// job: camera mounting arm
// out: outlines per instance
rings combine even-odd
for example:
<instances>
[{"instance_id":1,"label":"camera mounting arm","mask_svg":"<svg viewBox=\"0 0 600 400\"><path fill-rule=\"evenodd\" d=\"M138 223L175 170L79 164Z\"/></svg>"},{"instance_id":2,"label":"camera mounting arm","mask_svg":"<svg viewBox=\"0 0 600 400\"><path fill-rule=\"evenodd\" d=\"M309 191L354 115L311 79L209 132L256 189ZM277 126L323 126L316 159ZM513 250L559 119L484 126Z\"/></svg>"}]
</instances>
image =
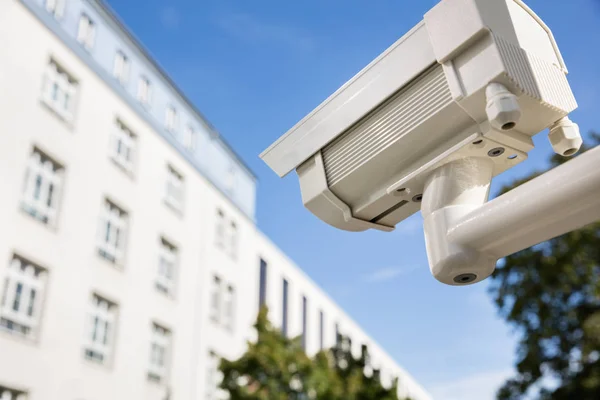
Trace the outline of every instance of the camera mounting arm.
<instances>
[{"instance_id":1,"label":"camera mounting arm","mask_svg":"<svg viewBox=\"0 0 600 400\"><path fill-rule=\"evenodd\" d=\"M493 166L491 160L481 157L470 157L450 162L434 170L426 181L421 208L424 219L424 228L427 251L431 272L441 282L452 285L461 285L478 282L491 275L499 259L542 242L600 220L600 147L597 147L488 202L488 198Z\"/></svg>"}]
</instances>

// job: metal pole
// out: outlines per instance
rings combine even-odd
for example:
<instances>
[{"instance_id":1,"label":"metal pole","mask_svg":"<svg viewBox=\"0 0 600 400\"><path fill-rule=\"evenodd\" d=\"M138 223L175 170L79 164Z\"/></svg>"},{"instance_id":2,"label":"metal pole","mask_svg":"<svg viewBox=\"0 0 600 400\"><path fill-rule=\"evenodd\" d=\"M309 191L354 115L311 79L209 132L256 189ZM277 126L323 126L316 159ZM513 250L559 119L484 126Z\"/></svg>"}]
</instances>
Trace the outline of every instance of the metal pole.
<instances>
[{"instance_id":1,"label":"metal pole","mask_svg":"<svg viewBox=\"0 0 600 400\"><path fill-rule=\"evenodd\" d=\"M600 145L495 199L484 204L464 216L448 229L448 242L459 245L464 245L476 251L494 255L499 258L506 256L600 220Z\"/></svg>"}]
</instances>

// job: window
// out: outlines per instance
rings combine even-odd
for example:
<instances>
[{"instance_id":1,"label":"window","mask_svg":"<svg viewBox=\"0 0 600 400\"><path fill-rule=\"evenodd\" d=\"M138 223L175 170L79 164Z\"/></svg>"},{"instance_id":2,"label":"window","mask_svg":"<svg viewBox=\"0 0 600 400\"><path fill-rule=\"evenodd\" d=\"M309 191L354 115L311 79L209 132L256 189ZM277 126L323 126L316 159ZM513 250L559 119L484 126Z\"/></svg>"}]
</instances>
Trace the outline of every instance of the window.
<instances>
[{"instance_id":1,"label":"window","mask_svg":"<svg viewBox=\"0 0 600 400\"><path fill-rule=\"evenodd\" d=\"M324 314L323 310L320 310L319 315L319 349L322 350L324 349Z\"/></svg>"},{"instance_id":2,"label":"window","mask_svg":"<svg viewBox=\"0 0 600 400\"><path fill-rule=\"evenodd\" d=\"M228 285L225 293L224 308L224 318L223 325L228 331L232 332L234 331L235 315L235 291L232 285Z\"/></svg>"},{"instance_id":3,"label":"window","mask_svg":"<svg viewBox=\"0 0 600 400\"><path fill-rule=\"evenodd\" d=\"M184 131L183 139L184 145L189 151L194 151L196 147L196 133L193 128L189 125L187 125Z\"/></svg>"},{"instance_id":4,"label":"window","mask_svg":"<svg viewBox=\"0 0 600 400\"><path fill-rule=\"evenodd\" d=\"M172 106L168 106L166 110L165 117L165 129L171 133L174 133L177 127L177 113L176 109Z\"/></svg>"},{"instance_id":5,"label":"window","mask_svg":"<svg viewBox=\"0 0 600 400\"><path fill-rule=\"evenodd\" d=\"M222 373L219 368L220 361L220 357L214 352L210 350L208 357L207 364L208 364L206 369L207 373L206 392L206 400L216 400L223 399L223 392L220 386L223 377Z\"/></svg>"},{"instance_id":6,"label":"window","mask_svg":"<svg viewBox=\"0 0 600 400\"><path fill-rule=\"evenodd\" d=\"M148 373L148 378L153 381L158 382L163 382L167 376L169 352L170 348L170 338L171 334L169 330L157 324L153 324L152 331L149 368Z\"/></svg>"},{"instance_id":7,"label":"window","mask_svg":"<svg viewBox=\"0 0 600 400\"><path fill-rule=\"evenodd\" d=\"M47 11L57 19L61 19L64 13L65 5L65 0L45 0L45 7Z\"/></svg>"},{"instance_id":8,"label":"window","mask_svg":"<svg viewBox=\"0 0 600 400\"><path fill-rule=\"evenodd\" d=\"M3 286L2 299L0 305L0 328L29 337L35 337L40 319L43 295L45 287L46 277L46 271L38 266L32 264L17 256L13 256L5 275Z\"/></svg>"},{"instance_id":9,"label":"window","mask_svg":"<svg viewBox=\"0 0 600 400\"><path fill-rule=\"evenodd\" d=\"M238 246L238 230L237 226L235 222L231 221L230 223L229 242L229 253L232 258L235 259L237 258Z\"/></svg>"},{"instance_id":10,"label":"window","mask_svg":"<svg viewBox=\"0 0 600 400\"><path fill-rule=\"evenodd\" d=\"M266 305L267 283L267 272L268 266L265 260L264 261L261 257L260 261L259 284L259 309Z\"/></svg>"},{"instance_id":11,"label":"window","mask_svg":"<svg viewBox=\"0 0 600 400\"><path fill-rule=\"evenodd\" d=\"M13 389L3 386L0 385L0 399L3 400L27 400L27 393L23 391Z\"/></svg>"},{"instance_id":12,"label":"window","mask_svg":"<svg viewBox=\"0 0 600 400\"><path fill-rule=\"evenodd\" d=\"M234 167L235 166L230 166L227 172L226 185L226 189L230 194L234 191L236 184L236 171Z\"/></svg>"},{"instance_id":13,"label":"window","mask_svg":"<svg viewBox=\"0 0 600 400\"><path fill-rule=\"evenodd\" d=\"M237 259L238 247L238 238L239 234L237 225L235 221L231 221L227 225L227 220L223 211L217 208L216 233L216 245L221 248L234 259Z\"/></svg>"},{"instance_id":14,"label":"window","mask_svg":"<svg viewBox=\"0 0 600 400\"><path fill-rule=\"evenodd\" d=\"M231 332L233 332L235 323L235 290L233 286L223 281L219 276L215 275L213 278L210 294L210 308L209 312L210 318L214 323L221 326Z\"/></svg>"},{"instance_id":15,"label":"window","mask_svg":"<svg viewBox=\"0 0 600 400\"><path fill-rule=\"evenodd\" d=\"M219 247L224 248L225 246L225 216L223 211L219 209L220 210L217 210L216 233L216 245Z\"/></svg>"},{"instance_id":16,"label":"window","mask_svg":"<svg viewBox=\"0 0 600 400\"><path fill-rule=\"evenodd\" d=\"M95 294L92 297L89 312L84 347L84 354L87 359L106 365L110 362L112 353L112 345L115 328L117 312L117 305Z\"/></svg>"},{"instance_id":17,"label":"window","mask_svg":"<svg viewBox=\"0 0 600 400\"><path fill-rule=\"evenodd\" d=\"M59 199L63 177L63 170L61 166L35 148L29 159L25 177L21 207L24 211L46 224L53 225L56 221L59 203Z\"/></svg>"},{"instance_id":18,"label":"window","mask_svg":"<svg viewBox=\"0 0 600 400\"><path fill-rule=\"evenodd\" d=\"M43 88L42 101L61 117L68 121L72 120L74 112L74 101L77 89L77 82L61 67L55 62L52 59L47 66L45 76Z\"/></svg>"},{"instance_id":19,"label":"window","mask_svg":"<svg viewBox=\"0 0 600 400\"><path fill-rule=\"evenodd\" d=\"M287 337L288 333L288 298L289 284L287 280L283 278L283 284L282 307L282 325L281 329L284 336Z\"/></svg>"},{"instance_id":20,"label":"window","mask_svg":"<svg viewBox=\"0 0 600 400\"><path fill-rule=\"evenodd\" d=\"M213 278L211 294L210 311L211 320L216 323L220 323L221 319L221 294L222 288L221 290L222 283L221 278L215 275Z\"/></svg>"},{"instance_id":21,"label":"window","mask_svg":"<svg viewBox=\"0 0 600 400\"><path fill-rule=\"evenodd\" d=\"M166 187L165 202L172 207L177 210L181 211L183 207L183 189L184 183L183 176L170 166L168 166L167 171L167 178Z\"/></svg>"},{"instance_id":22,"label":"window","mask_svg":"<svg viewBox=\"0 0 600 400\"><path fill-rule=\"evenodd\" d=\"M150 80L147 77L143 76L139 78L137 98L144 106L149 106L151 101L152 89Z\"/></svg>"},{"instance_id":23,"label":"window","mask_svg":"<svg viewBox=\"0 0 600 400\"><path fill-rule=\"evenodd\" d=\"M341 343L341 335L339 327L339 323L335 323L335 342L336 346L339 346Z\"/></svg>"},{"instance_id":24,"label":"window","mask_svg":"<svg viewBox=\"0 0 600 400\"><path fill-rule=\"evenodd\" d=\"M133 169L136 145L136 137L128 127L119 120L117 120L110 141L109 155L111 159L128 172L132 173Z\"/></svg>"},{"instance_id":25,"label":"window","mask_svg":"<svg viewBox=\"0 0 600 400\"><path fill-rule=\"evenodd\" d=\"M302 347L305 351L307 347L307 312L308 302L306 296L302 296L302 334L301 341Z\"/></svg>"},{"instance_id":26,"label":"window","mask_svg":"<svg viewBox=\"0 0 600 400\"><path fill-rule=\"evenodd\" d=\"M127 56L126 56L124 52L120 50L116 52L113 69L113 75L121 84L125 84L127 82L129 75L129 60Z\"/></svg>"},{"instance_id":27,"label":"window","mask_svg":"<svg viewBox=\"0 0 600 400\"><path fill-rule=\"evenodd\" d=\"M115 264L122 264L124 260L125 244L127 225L127 213L109 201L105 200L100 220L100 224L98 244L98 249L100 256Z\"/></svg>"},{"instance_id":28,"label":"window","mask_svg":"<svg viewBox=\"0 0 600 400\"><path fill-rule=\"evenodd\" d=\"M161 239L159 260L158 265L158 272L156 278L155 285L156 289L166 294L172 295L174 293L175 285L175 276L177 265L177 248L164 239Z\"/></svg>"},{"instance_id":29,"label":"window","mask_svg":"<svg viewBox=\"0 0 600 400\"><path fill-rule=\"evenodd\" d=\"M93 48L95 39L95 31L96 29L95 24L88 15L82 14L80 18L79 23L77 38L78 42L84 46L87 50L91 50Z\"/></svg>"}]
</instances>

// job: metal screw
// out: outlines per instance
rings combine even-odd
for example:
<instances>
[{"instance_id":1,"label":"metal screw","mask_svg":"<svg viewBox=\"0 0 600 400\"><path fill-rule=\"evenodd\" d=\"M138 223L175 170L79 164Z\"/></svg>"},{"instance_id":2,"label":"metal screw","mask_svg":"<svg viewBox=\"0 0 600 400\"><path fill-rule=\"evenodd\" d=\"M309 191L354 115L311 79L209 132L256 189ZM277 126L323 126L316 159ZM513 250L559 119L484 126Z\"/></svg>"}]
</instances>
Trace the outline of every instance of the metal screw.
<instances>
[{"instance_id":1,"label":"metal screw","mask_svg":"<svg viewBox=\"0 0 600 400\"><path fill-rule=\"evenodd\" d=\"M488 153L488 156L493 157L497 157L503 154L505 150L505 148L501 147L491 149Z\"/></svg>"}]
</instances>

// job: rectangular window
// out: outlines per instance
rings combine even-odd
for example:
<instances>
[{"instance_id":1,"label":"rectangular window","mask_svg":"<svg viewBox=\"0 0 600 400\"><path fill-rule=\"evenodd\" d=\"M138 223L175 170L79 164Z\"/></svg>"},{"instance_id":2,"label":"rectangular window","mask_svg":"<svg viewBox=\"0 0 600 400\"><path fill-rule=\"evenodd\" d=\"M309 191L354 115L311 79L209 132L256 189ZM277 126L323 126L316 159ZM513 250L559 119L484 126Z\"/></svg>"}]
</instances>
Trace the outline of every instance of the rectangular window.
<instances>
[{"instance_id":1,"label":"rectangular window","mask_svg":"<svg viewBox=\"0 0 600 400\"><path fill-rule=\"evenodd\" d=\"M259 284L259 309L266 305L267 285L267 280L268 266L266 261L261 258L260 261Z\"/></svg>"},{"instance_id":2,"label":"rectangular window","mask_svg":"<svg viewBox=\"0 0 600 400\"><path fill-rule=\"evenodd\" d=\"M147 77L143 76L139 78L138 87L137 97L140 102L145 106L149 106L151 101L152 95L152 88L150 80Z\"/></svg>"},{"instance_id":3,"label":"rectangular window","mask_svg":"<svg viewBox=\"0 0 600 400\"><path fill-rule=\"evenodd\" d=\"M220 389L220 385L223 378L223 375L219 368L220 364L220 358L214 351L210 351L208 356L206 369L207 373L206 380L206 400L218 400L223 399L223 391Z\"/></svg>"},{"instance_id":4,"label":"rectangular window","mask_svg":"<svg viewBox=\"0 0 600 400\"><path fill-rule=\"evenodd\" d=\"M230 223L229 240L229 253L232 258L235 259L237 258L238 248L238 230L237 226L235 222L231 221Z\"/></svg>"},{"instance_id":5,"label":"rectangular window","mask_svg":"<svg viewBox=\"0 0 600 400\"><path fill-rule=\"evenodd\" d=\"M175 290L175 280L177 265L177 248L163 238L160 244L160 251L158 265L158 270L155 283L156 289L168 295L173 295Z\"/></svg>"},{"instance_id":6,"label":"rectangular window","mask_svg":"<svg viewBox=\"0 0 600 400\"><path fill-rule=\"evenodd\" d=\"M183 207L184 181L183 176L172 167L167 165L167 177L165 198L165 202L176 210L181 211Z\"/></svg>"},{"instance_id":7,"label":"rectangular window","mask_svg":"<svg viewBox=\"0 0 600 400\"><path fill-rule=\"evenodd\" d=\"M56 19L61 19L64 13L65 5L65 0L45 0L45 7L48 12ZM0 398L1 400L1 395Z\"/></svg>"},{"instance_id":8,"label":"rectangular window","mask_svg":"<svg viewBox=\"0 0 600 400\"><path fill-rule=\"evenodd\" d=\"M227 192L232 193L234 192L236 185L236 171L234 167L230 166L227 172L226 184L226 188Z\"/></svg>"},{"instance_id":9,"label":"rectangular window","mask_svg":"<svg viewBox=\"0 0 600 400\"><path fill-rule=\"evenodd\" d=\"M188 151L194 151L196 147L196 133L192 126L188 125L187 125L184 131L183 140L184 145Z\"/></svg>"},{"instance_id":10,"label":"rectangular window","mask_svg":"<svg viewBox=\"0 0 600 400\"><path fill-rule=\"evenodd\" d=\"M115 264L123 264L125 252L128 217L126 212L108 200L105 200L103 208L101 213L98 237L98 251L101 257Z\"/></svg>"},{"instance_id":11,"label":"rectangular window","mask_svg":"<svg viewBox=\"0 0 600 400\"><path fill-rule=\"evenodd\" d=\"M287 280L283 278L283 282L282 305L282 323L281 330L284 337L287 337L288 333L288 298L289 284Z\"/></svg>"},{"instance_id":12,"label":"rectangular window","mask_svg":"<svg viewBox=\"0 0 600 400\"><path fill-rule=\"evenodd\" d=\"M77 90L77 83L74 78L55 62L51 60L48 65L45 73L42 97L43 102L61 117L68 121L73 120L74 110L74 102Z\"/></svg>"},{"instance_id":13,"label":"rectangular window","mask_svg":"<svg viewBox=\"0 0 600 400\"><path fill-rule=\"evenodd\" d=\"M94 294L92 297L88 315L88 319L84 345L84 354L87 359L103 364L108 364L111 360L113 344L113 340L117 317L117 305L99 296Z\"/></svg>"},{"instance_id":14,"label":"rectangular window","mask_svg":"<svg viewBox=\"0 0 600 400\"><path fill-rule=\"evenodd\" d=\"M339 327L339 323L335 323L335 342L336 346L339 346L341 343L341 335Z\"/></svg>"},{"instance_id":15,"label":"rectangular window","mask_svg":"<svg viewBox=\"0 0 600 400\"><path fill-rule=\"evenodd\" d=\"M19 334L34 338L38 330L47 273L44 269L25 260L17 256L13 256L6 272L3 284L3 288L2 299L0 305L0 328Z\"/></svg>"},{"instance_id":16,"label":"rectangular window","mask_svg":"<svg viewBox=\"0 0 600 400\"><path fill-rule=\"evenodd\" d=\"M158 382L164 382L167 376L170 353L170 346L171 332L167 329L157 324L153 324L150 351L150 360L148 370L148 378L153 381Z\"/></svg>"},{"instance_id":17,"label":"rectangular window","mask_svg":"<svg viewBox=\"0 0 600 400\"><path fill-rule=\"evenodd\" d=\"M217 210L216 227L216 231L215 235L216 239L215 241L217 246L223 248L225 247L225 215L223 211L219 209Z\"/></svg>"},{"instance_id":18,"label":"rectangular window","mask_svg":"<svg viewBox=\"0 0 600 400\"><path fill-rule=\"evenodd\" d=\"M235 317L235 291L232 285L228 285L225 293L224 310L224 321L223 325L228 331L232 332L234 331Z\"/></svg>"},{"instance_id":19,"label":"rectangular window","mask_svg":"<svg viewBox=\"0 0 600 400\"><path fill-rule=\"evenodd\" d=\"M302 347L306 352L307 344L307 311L308 313L307 306L308 308L307 300L306 296L302 296L302 336L301 341Z\"/></svg>"},{"instance_id":20,"label":"rectangular window","mask_svg":"<svg viewBox=\"0 0 600 400\"><path fill-rule=\"evenodd\" d=\"M113 69L113 75L121 84L125 84L128 80L129 76L130 64L129 59L123 51L120 50L116 52Z\"/></svg>"},{"instance_id":21,"label":"rectangular window","mask_svg":"<svg viewBox=\"0 0 600 400\"><path fill-rule=\"evenodd\" d=\"M133 172L136 144L136 137L130 129L119 120L117 120L111 136L109 152L110 158L129 173Z\"/></svg>"},{"instance_id":22,"label":"rectangular window","mask_svg":"<svg viewBox=\"0 0 600 400\"><path fill-rule=\"evenodd\" d=\"M82 14L80 18L79 23L77 38L78 42L84 46L87 50L91 50L94 45L96 32L96 28L95 24L88 15Z\"/></svg>"},{"instance_id":23,"label":"rectangular window","mask_svg":"<svg viewBox=\"0 0 600 400\"><path fill-rule=\"evenodd\" d=\"M210 316L212 321L218 324L221 322L221 302L222 282L220 277L214 275L213 279L211 291Z\"/></svg>"},{"instance_id":24,"label":"rectangular window","mask_svg":"<svg viewBox=\"0 0 600 400\"><path fill-rule=\"evenodd\" d=\"M324 314L323 310L320 310L319 315L319 349L322 350L324 349Z\"/></svg>"},{"instance_id":25,"label":"rectangular window","mask_svg":"<svg viewBox=\"0 0 600 400\"><path fill-rule=\"evenodd\" d=\"M177 110L172 106L168 106L166 110L165 117L165 129L171 133L173 133L176 131L177 127L178 116L177 115Z\"/></svg>"},{"instance_id":26,"label":"rectangular window","mask_svg":"<svg viewBox=\"0 0 600 400\"><path fill-rule=\"evenodd\" d=\"M63 178L63 169L60 165L38 150L34 149L29 159L24 181L21 208L30 215L46 224L51 225L55 224L59 206L59 200Z\"/></svg>"},{"instance_id":27,"label":"rectangular window","mask_svg":"<svg viewBox=\"0 0 600 400\"><path fill-rule=\"evenodd\" d=\"M22 391L10 388L0 385L0 399L3 400L27 400L28 398L27 392Z\"/></svg>"}]
</instances>

